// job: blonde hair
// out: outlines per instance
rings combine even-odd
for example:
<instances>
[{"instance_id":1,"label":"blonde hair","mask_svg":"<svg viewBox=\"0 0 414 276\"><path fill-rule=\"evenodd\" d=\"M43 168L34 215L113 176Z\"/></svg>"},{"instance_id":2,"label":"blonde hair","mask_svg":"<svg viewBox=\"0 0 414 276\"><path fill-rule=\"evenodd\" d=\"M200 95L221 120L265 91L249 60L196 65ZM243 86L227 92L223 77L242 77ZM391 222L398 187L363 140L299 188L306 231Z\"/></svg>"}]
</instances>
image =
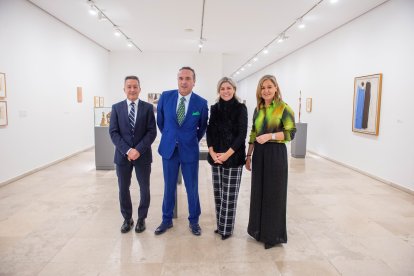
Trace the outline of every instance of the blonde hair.
<instances>
[{"instance_id":1,"label":"blonde hair","mask_svg":"<svg viewBox=\"0 0 414 276\"><path fill-rule=\"evenodd\" d=\"M282 100L282 96L275 76L271 75L264 75L259 81L257 87L256 93L257 107L257 111L259 111L264 105L265 104L263 99L261 95L262 88L264 81L269 80L274 84L276 88L276 92L274 96L274 100L277 101L278 101Z\"/></svg>"},{"instance_id":2,"label":"blonde hair","mask_svg":"<svg viewBox=\"0 0 414 276\"><path fill-rule=\"evenodd\" d=\"M233 97L239 100L237 96L236 95L237 86L234 80L228 77L223 77L218 81L217 88L217 94L220 94L220 88L224 83L229 83L233 88L235 92ZM217 99L217 102L220 98L220 95L219 95Z\"/></svg>"}]
</instances>

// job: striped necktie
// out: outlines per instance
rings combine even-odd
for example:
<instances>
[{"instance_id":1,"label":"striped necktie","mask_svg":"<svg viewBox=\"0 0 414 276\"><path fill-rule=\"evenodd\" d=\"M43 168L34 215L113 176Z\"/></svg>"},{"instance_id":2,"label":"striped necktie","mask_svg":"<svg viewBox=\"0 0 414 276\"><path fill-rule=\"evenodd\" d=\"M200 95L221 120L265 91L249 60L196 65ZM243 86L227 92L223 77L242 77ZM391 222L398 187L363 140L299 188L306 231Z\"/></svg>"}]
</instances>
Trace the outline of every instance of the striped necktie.
<instances>
[{"instance_id":1,"label":"striped necktie","mask_svg":"<svg viewBox=\"0 0 414 276\"><path fill-rule=\"evenodd\" d=\"M135 122L135 103L133 102L131 102L130 107L131 107L130 110L128 117L129 117L129 125L130 123L132 133L134 132Z\"/></svg>"},{"instance_id":2,"label":"striped necktie","mask_svg":"<svg viewBox=\"0 0 414 276\"><path fill-rule=\"evenodd\" d=\"M177 113L177 120L179 125L181 126L184 120L185 116L185 98L183 97L181 97L180 102L178 106Z\"/></svg>"}]
</instances>

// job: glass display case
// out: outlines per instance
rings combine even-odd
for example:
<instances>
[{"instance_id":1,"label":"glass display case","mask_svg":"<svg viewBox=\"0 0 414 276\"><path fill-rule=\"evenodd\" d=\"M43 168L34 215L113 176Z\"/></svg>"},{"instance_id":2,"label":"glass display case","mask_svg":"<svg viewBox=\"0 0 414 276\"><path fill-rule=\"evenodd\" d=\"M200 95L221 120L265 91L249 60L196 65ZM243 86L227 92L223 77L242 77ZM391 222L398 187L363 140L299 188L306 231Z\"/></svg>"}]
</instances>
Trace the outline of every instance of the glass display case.
<instances>
[{"instance_id":1,"label":"glass display case","mask_svg":"<svg viewBox=\"0 0 414 276\"><path fill-rule=\"evenodd\" d=\"M109 127L111 111L111 107L97 107L95 108L94 109L94 126L97 127Z\"/></svg>"}]
</instances>

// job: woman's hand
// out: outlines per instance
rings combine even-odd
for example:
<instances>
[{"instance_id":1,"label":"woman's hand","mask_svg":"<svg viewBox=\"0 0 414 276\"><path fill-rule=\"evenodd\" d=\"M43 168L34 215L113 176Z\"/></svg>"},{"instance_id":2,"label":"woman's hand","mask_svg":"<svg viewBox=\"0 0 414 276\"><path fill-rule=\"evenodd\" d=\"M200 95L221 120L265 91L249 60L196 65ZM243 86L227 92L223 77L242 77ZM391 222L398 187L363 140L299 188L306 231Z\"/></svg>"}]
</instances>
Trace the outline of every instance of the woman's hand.
<instances>
[{"instance_id":1,"label":"woman's hand","mask_svg":"<svg viewBox=\"0 0 414 276\"><path fill-rule=\"evenodd\" d=\"M219 159L220 153L216 153L211 146L209 149L209 153L214 162L214 163L221 164L222 164L222 161Z\"/></svg>"},{"instance_id":2,"label":"woman's hand","mask_svg":"<svg viewBox=\"0 0 414 276\"><path fill-rule=\"evenodd\" d=\"M222 162L219 164L223 164L229 157L228 154L224 153L217 153L218 161Z\"/></svg>"},{"instance_id":3,"label":"woman's hand","mask_svg":"<svg viewBox=\"0 0 414 276\"><path fill-rule=\"evenodd\" d=\"M247 156L246 161L246 162L245 166L248 171L251 171L251 156Z\"/></svg>"},{"instance_id":4,"label":"woman's hand","mask_svg":"<svg viewBox=\"0 0 414 276\"><path fill-rule=\"evenodd\" d=\"M267 133L256 137L256 141L260 144L263 144L269 141L270 139L271 141L272 135L271 133Z\"/></svg>"}]
</instances>

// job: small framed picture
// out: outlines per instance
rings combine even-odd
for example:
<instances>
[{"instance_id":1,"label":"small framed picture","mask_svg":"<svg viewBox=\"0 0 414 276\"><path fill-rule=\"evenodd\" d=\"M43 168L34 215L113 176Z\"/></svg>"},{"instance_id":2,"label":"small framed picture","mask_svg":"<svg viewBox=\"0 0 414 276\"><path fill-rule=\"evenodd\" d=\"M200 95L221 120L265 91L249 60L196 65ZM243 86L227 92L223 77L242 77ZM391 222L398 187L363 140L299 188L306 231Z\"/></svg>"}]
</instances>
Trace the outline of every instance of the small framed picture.
<instances>
[{"instance_id":1,"label":"small framed picture","mask_svg":"<svg viewBox=\"0 0 414 276\"><path fill-rule=\"evenodd\" d=\"M94 107L99 107L100 105L100 97L98 96L94 96Z\"/></svg>"},{"instance_id":2,"label":"small framed picture","mask_svg":"<svg viewBox=\"0 0 414 276\"><path fill-rule=\"evenodd\" d=\"M104 107L104 97L99 97L99 105L100 107Z\"/></svg>"},{"instance_id":3,"label":"small framed picture","mask_svg":"<svg viewBox=\"0 0 414 276\"><path fill-rule=\"evenodd\" d=\"M78 103L82 103L83 98L82 95L82 87L77 87L77 101Z\"/></svg>"},{"instance_id":4,"label":"small framed picture","mask_svg":"<svg viewBox=\"0 0 414 276\"><path fill-rule=\"evenodd\" d=\"M6 98L6 77L5 73L1 73L0 71L0 98Z\"/></svg>"},{"instance_id":5,"label":"small framed picture","mask_svg":"<svg viewBox=\"0 0 414 276\"><path fill-rule=\"evenodd\" d=\"M312 110L312 98L306 98L306 110L307 112L311 112Z\"/></svg>"},{"instance_id":6,"label":"small framed picture","mask_svg":"<svg viewBox=\"0 0 414 276\"><path fill-rule=\"evenodd\" d=\"M7 126L8 122L7 111L7 102L5 101L0 101L0 126Z\"/></svg>"}]
</instances>

